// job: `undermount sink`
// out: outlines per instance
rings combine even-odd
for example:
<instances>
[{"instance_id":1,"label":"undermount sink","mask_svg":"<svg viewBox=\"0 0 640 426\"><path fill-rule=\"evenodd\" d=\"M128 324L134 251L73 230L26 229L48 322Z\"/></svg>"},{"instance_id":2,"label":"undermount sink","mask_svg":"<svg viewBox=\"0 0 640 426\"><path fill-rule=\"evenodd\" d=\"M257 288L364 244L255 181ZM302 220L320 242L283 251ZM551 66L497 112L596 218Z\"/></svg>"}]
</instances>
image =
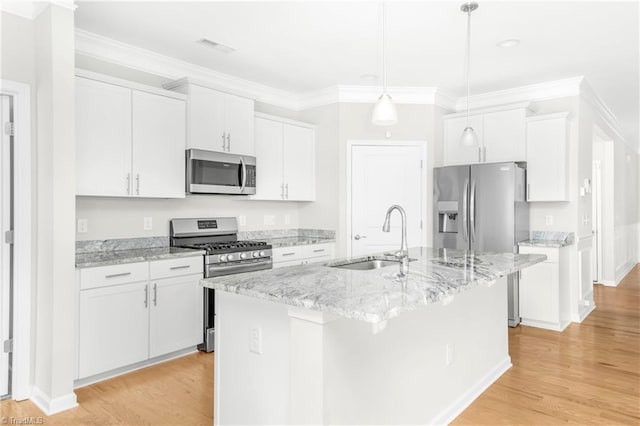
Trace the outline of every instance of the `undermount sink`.
<instances>
[{"instance_id":1,"label":"undermount sink","mask_svg":"<svg viewBox=\"0 0 640 426\"><path fill-rule=\"evenodd\" d=\"M341 262L333 264L327 266L344 269L359 270L369 270L378 269L383 267L394 266L399 267L400 261L398 260L380 257L368 257L364 258L358 259L353 259L348 262ZM417 259L409 259L409 261L413 261Z\"/></svg>"}]
</instances>

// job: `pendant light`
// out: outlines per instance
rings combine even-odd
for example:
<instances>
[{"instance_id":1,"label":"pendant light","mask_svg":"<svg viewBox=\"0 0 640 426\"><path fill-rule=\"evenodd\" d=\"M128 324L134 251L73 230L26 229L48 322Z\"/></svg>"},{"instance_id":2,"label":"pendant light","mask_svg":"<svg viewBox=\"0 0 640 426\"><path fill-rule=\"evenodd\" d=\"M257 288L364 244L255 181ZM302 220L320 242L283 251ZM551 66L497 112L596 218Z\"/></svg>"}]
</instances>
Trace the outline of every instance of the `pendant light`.
<instances>
[{"instance_id":1,"label":"pendant light","mask_svg":"<svg viewBox=\"0 0 640 426\"><path fill-rule=\"evenodd\" d=\"M378 99L374 107L372 117L372 124L382 126L390 126L397 123L397 112L390 96L387 92L386 81L386 67L385 44L386 5L383 0L382 5L382 62L383 92Z\"/></svg>"},{"instance_id":2,"label":"pendant light","mask_svg":"<svg viewBox=\"0 0 640 426\"><path fill-rule=\"evenodd\" d=\"M478 8L478 3L474 2L469 2L461 5L460 10L467 13L467 36L466 53L465 70L467 86L467 97L466 101L467 115L467 121L466 126L460 138L460 144L464 147L479 147L478 138L473 128L469 122L469 109L470 87L470 52L471 30L471 12Z\"/></svg>"}]
</instances>

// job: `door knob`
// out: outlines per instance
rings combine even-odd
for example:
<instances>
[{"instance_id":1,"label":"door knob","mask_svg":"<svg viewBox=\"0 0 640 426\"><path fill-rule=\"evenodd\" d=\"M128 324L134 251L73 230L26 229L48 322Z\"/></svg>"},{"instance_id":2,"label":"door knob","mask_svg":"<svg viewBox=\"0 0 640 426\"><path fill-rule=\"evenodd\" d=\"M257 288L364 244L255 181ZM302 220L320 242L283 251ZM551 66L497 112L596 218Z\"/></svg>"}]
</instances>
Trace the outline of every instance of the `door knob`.
<instances>
[{"instance_id":1,"label":"door knob","mask_svg":"<svg viewBox=\"0 0 640 426\"><path fill-rule=\"evenodd\" d=\"M353 237L355 240L359 240L362 239L367 238L366 236L362 236L358 234L357 234Z\"/></svg>"}]
</instances>

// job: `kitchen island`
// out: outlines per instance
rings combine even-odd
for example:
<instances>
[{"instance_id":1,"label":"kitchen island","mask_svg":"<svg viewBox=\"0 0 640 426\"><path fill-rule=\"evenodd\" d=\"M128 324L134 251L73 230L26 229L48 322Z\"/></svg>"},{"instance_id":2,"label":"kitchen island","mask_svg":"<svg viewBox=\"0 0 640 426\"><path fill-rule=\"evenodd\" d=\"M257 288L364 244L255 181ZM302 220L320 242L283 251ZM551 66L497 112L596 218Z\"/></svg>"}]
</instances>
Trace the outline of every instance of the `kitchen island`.
<instances>
[{"instance_id":1,"label":"kitchen island","mask_svg":"<svg viewBox=\"0 0 640 426\"><path fill-rule=\"evenodd\" d=\"M326 264L313 264L202 280L203 285L216 290L216 336L214 411L214 424L440 424L450 422L483 391L511 366L508 350L507 310L507 275L544 260L544 255L489 254L443 249L415 248L409 251L410 263L408 275L400 278L396 264L377 269L357 270L341 268L362 259L345 259Z\"/></svg>"}]
</instances>

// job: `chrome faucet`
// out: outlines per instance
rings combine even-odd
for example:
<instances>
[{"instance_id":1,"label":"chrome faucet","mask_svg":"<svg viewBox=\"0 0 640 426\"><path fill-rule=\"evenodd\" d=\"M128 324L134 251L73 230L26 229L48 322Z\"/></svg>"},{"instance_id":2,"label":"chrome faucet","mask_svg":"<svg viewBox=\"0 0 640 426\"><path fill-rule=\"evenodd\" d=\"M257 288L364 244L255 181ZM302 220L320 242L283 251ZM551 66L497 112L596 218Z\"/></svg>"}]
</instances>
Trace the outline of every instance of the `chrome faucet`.
<instances>
[{"instance_id":1,"label":"chrome faucet","mask_svg":"<svg viewBox=\"0 0 640 426\"><path fill-rule=\"evenodd\" d=\"M396 258L398 258L400 262L400 271L399 275L403 276L407 275L408 271L409 261L407 244L406 231L406 215L405 211L401 206L397 205L393 205L387 210L382 230L384 232L390 232L390 217L393 210L398 210L401 216L402 222L402 233L401 246L399 251L394 254Z\"/></svg>"}]
</instances>

